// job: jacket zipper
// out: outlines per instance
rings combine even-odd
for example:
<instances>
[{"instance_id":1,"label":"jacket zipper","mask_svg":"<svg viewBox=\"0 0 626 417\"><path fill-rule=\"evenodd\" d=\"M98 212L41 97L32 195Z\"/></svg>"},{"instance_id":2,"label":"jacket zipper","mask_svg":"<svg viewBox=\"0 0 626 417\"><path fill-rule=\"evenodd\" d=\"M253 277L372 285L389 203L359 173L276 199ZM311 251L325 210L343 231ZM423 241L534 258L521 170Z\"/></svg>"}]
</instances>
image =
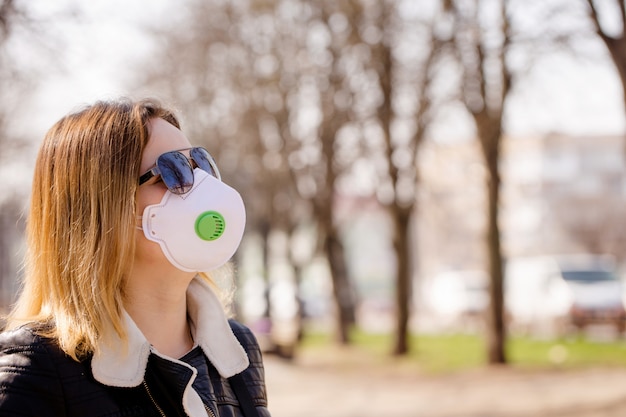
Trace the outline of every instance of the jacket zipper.
<instances>
[{"instance_id":1,"label":"jacket zipper","mask_svg":"<svg viewBox=\"0 0 626 417\"><path fill-rule=\"evenodd\" d=\"M167 417L161 408L156 402L151 393L145 380L143 381L143 385L150 399L156 408L159 413L162 417Z\"/></svg>"},{"instance_id":2,"label":"jacket zipper","mask_svg":"<svg viewBox=\"0 0 626 417\"><path fill-rule=\"evenodd\" d=\"M215 415L213 411L211 410L209 406L203 403L204 406L210 417L215 417Z\"/></svg>"},{"instance_id":3,"label":"jacket zipper","mask_svg":"<svg viewBox=\"0 0 626 417\"><path fill-rule=\"evenodd\" d=\"M144 379L143 384L143 385L151 401L159 413L162 417L167 417L159 405L158 405L153 397L145 380ZM210 407L203 403L204 407L208 413L209 417L215 417L215 416L214 412L210 409Z\"/></svg>"}]
</instances>

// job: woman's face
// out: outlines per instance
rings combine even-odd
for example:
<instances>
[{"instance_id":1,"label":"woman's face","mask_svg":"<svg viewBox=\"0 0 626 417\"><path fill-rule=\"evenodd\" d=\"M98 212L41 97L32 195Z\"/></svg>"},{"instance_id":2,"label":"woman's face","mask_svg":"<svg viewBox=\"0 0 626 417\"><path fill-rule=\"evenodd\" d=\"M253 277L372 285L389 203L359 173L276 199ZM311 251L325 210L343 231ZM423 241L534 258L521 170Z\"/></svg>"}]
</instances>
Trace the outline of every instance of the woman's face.
<instances>
[{"instance_id":1,"label":"woman's face","mask_svg":"<svg viewBox=\"0 0 626 417\"><path fill-rule=\"evenodd\" d=\"M189 141L179 129L162 119L158 118L153 118L148 123L148 127L150 134L149 139L142 156L140 173L143 174L155 166L156 159L162 154L169 151L190 148L191 145ZM159 203L168 189L160 179L160 175L151 179L147 182L139 186L137 193L137 214L141 216L146 206ZM158 244L150 241L146 239L141 230L137 230L138 234L137 245L137 257L149 257L151 261L155 261L155 256L161 259L166 259ZM138 222L139 227L142 223Z\"/></svg>"}]
</instances>

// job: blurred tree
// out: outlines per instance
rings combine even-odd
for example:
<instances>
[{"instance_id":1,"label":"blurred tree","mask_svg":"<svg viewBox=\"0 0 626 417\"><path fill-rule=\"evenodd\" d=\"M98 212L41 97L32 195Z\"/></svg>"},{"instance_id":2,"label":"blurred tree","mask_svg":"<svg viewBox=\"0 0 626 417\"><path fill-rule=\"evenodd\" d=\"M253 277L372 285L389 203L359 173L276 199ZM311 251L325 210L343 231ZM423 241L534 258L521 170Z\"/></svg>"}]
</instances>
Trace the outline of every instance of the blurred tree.
<instances>
[{"instance_id":1,"label":"blurred tree","mask_svg":"<svg viewBox=\"0 0 626 417\"><path fill-rule=\"evenodd\" d=\"M14 21L22 17L22 12L17 6L15 0L2 0L0 3L0 45L4 45L12 31L13 27L16 22Z\"/></svg>"},{"instance_id":2,"label":"blurred tree","mask_svg":"<svg viewBox=\"0 0 626 417\"><path fill-rule=\"evenodd\" d=\"M355 36L361 7L358 1L337 2L326 0L312 4L319 26L315 28L326 40L310 50L314 61L317 55L326 55L327 63L315 67L316 86L319 96L320 120L317 133L321 148L320 161L308 165L307 170L296 170L298 176L305 174L311 184L315 184L314 190L307 190L312 202L319 228L322 247L328 260L333 281L333 291L338 318L337 335L338 341L343 344L349 343L349 328L356 323L355 310L356 299L355 290L348 273L344 247L336 214L337 203L337 180L349 163L341 163L338 157L340 142L338 136L340 132L352 119L351 105L353 92L349 86L350 75L347 71L346 61L352 56L351 49L359 39Z\"/></svg>"},{"instance_id":3,"label":"blurred tree","mask_svg":"<svg viewBox=\"0 0 626 417\"><path fill-rule=\"evenodd\" d=\"M487 192L488 212L486 240L490 281L489 290L490 294L489 321L487 336L488 361L493 364L506 363L505 347L506 333L504 318L503 273L503 265L499 223L500 177L500 159L503 130L503 118L507 96L511 90L512 72L507 56L510 52L511 39L510 16L507 9L507 0L501 0L490 2L482 0L466 1L445 0L446 9L452 12L454 19L453 40L458 61L461 65L462 77L461 99L474 120L487 172Z\"/></svg>"},{"instance_id":4,"label":"blurred tree","mask_svg":"<svg viewBox=\"0 0 626 417\"><path fill-rule=\"evenodd\" d=\"M416 210L419 181L418 162L419 149L434 115L436 101L432 86L437 72L436 65L442 50L442 43L435 35L438 12L434 13L424 21L408 21L398 15L397 2L385 1L378 3L379 9L372 26L381 34L377 43L372 46L372 65L378 77L382 96L376 115L383 135L385 163L387 171L383 176L379 189L379 196L390 215L393 225L392 238L396 256L396 282L395 287L396 323L393 353L399 356L408 352L408 327L412 294L413 269L416 265L415 256L417 252L413 239L414 229L412 219ZM394 122L397 126L403 123L410 126L410 134L400 135L399 129L393 130ZM409 60L399 52L403 47L412 49ZM407 26L419 26L413 37L407 35Z\"/></svg>"},{"instance_id":5,"label":"blurred tree","mask_svg":"<svg viewBox=\"0 0 626 417\"><path fill-rule=\"evenodd\" d=\"M601 2L594 0L585 0L589 7L589 16L594 25L595 31L602 41L608 50L620 78L622 89L625 112L626 110L626 2L619 0L613 0Z\"/></svg>"},{"instance_id":6,"label":"blurred tree","mask_svg":"<svg viewBox=\"0 0 626 417\"><path fill-rule=\"evenodd\" d=\"M14 64L14 58L10 49L10 41L14 36L15 32L29 24L29 18L24 9L23 4L15 0L0 0L0 87L0 97L3 103L12 103L22 91L22 87L26 80L20 73L20 69ZM16 144L12 146L6 142L11 142L6 130L12 106L3 105L0 111L0 142L1 146L0 157L4 157L12 151Z\"/></svg>"},{"instance_id":7,"label":"blurred tree","mask_svg":"<svg viewBox=\"0 0 626 417\"><path fill-rule=\"evenodd\" d=\"M17 280L18 262L16 258L24 226L24 222L21 216L27 191L11 174L12 165L19 157L26 147L27 141L12 129L12 123L22 100L30 93L35 79L32 72L27 71L19 64L23 64L15 55L15 42L26 29L32 27L32 20L25 8L25 4L16 0L0 0L0 164L6 188L0 197L0 221L2 233L0 235L0 311L5 310L12 300Z\"/></svg>"}]
</instances>

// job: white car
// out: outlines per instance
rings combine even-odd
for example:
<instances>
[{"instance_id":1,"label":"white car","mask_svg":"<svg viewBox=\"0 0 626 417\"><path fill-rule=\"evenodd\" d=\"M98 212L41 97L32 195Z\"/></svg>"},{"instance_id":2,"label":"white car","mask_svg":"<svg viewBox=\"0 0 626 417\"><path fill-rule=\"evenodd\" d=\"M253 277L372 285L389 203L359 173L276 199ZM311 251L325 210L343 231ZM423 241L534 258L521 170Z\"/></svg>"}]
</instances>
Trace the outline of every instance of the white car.
<instances>
[{"instance_id":1,"label":"white car","mask_svg":"<svg viewBox=\"0 0 626 417\"><path fill-rule=\"evenodd\" d=\"M512 325L532 331L564 332L565 328L572 325L579 329L591 324L609 324L614 326L619 332L623 332L626 319L623 298L624 288L616 273L614 262L610 256L592 255L568 255L517 259L507 262L505 276L505 306Z\"/></svg>"}]
</instances>

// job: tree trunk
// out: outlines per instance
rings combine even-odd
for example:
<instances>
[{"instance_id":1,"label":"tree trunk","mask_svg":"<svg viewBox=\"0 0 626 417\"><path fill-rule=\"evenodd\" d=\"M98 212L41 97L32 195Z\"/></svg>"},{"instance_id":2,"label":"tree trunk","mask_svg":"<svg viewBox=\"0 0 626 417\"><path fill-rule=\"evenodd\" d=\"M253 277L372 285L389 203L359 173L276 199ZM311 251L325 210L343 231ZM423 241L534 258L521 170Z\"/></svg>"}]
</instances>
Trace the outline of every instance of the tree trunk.
<instances>
[{"instance_id":1,"label":"tree trunk","mask_svg":"<svg viewBox=\"0 0 626 417\"><path fill-rule=\"evenodd\" d=\"M622 88L623 98L624 111L626 112L626 38L622 37L618 39L612 39L612 41L604 41L608 48L611 56L620 78ZM624 150L626 153L626 142L624 145Z\"/></svg>"},{"instance_id":2,"label":"tree trunk","mask_svg":"<svg viewBox=\"0 0 626 417\"><path fill-rule=\"evenodd\" d=\"M397 279L396 283L396 306L397 307L395 341L393 351L394 355L402 355L407 353L409 349L409 345L408 338L409 334L408 327L410 315L410 307L412 291L411 256L411 231L410 226L411 212L411 208L406 208L394 207L393 211L394 231L394 247L397 259L396 272Z\"/></svg>"},{"instance_id":3,"label":"tree trunk","mask_svg":"<svg viewBox=\"0 0 626 417\"><path fill-rule=\"evenodd\" d=\"M261 235L262 253L263 271L262 275L264 283L264 295L265 307L262 318L271 318L271 303L270 290L271 286L270 267L270 235L272 227L269 221L261 221L259 227L259 231Z\"/></svg>"},{"instance_id":4,"label":"tree trunk","mask_svg":"<svg viewBox=\"0 0 626 417\"><path fill-rule=\"evenodd\" d=\"M610 31L605 31L600 22L601 20L593 0L588 0L587 2L590 8L590 16L596 28L596 32L607 48L620 78L622 87L624 110L626 113L626 12L623 0L616 0L617 6L621 11L620 18L622 26L622 31L620 36L611 36ZM626 150L626 145L624 149Z\"/></svg>"},{"instance_id":5,"label":"tree trunk","mask_svg":"<svg viewBox=\"0 0 626 417\"><path fill-rule=\"evenodd\" d=\"M489 262L490 284L490 306L489 310L488 355L489 363L495 364L506 363L505 350L505 343L506 333L504 319L504 302L503 269L501 251L500 234L498 222L499 214L498 203L499 205L500 184L497 161L489 161L488 195L488 234L487 241Z\"/></svg>"},{"instance_id":6,"label":"tree trunk","mask_svg":"<svg viewBox=\"0 0 626 417\"><path fill-rule=\"evenodd\" d=\"M341 344L346 345L350 343L350 328L356 323L355 310L355 299L352 286L348 276L344 247L335 224L334 204L336 181L338 174L335 153L335 140L337 132L342 124L347 120L346 114L334 108L335 87L326 89L323 95L324 120L320 128L320 139L322 147L324 169L324 189L319 191L314 200L314 206L321 229L323 247L329 264L331 274L336 312L337 341ZM329 78L333 86L337 85L340 81L338 74L332 74Z\"/></svg>"},{"instance_id":7,"label":"tree trunk","mask_svg":"<svg viewBox=\"0 0 626 417\"><path fill-rule=\"evenodd\" d=\"M333 287L333 292L337 315L337 341L341 344L349 344L350 340L349 334L351 327L356 323L354 299L352 287L349 281L346 264L344 246L333 227L332 229L326 232L324 240L324 247L331 271Z\"/></svg>"},{"instance_id":8,"label":"tree trunk","mask_svg":"<svg viewBox=\"0 0 626 417\"><path fill-rule=\"evenodd\" d=\"M504 318L504 299L503 270L499 224L499 200L500 190L499 149L501 130L498 126L493 126L496 122L492 120L490 127L478 122L484 157L488 172L487 183L488 203L487 233L486 240L490 282L489 288L490 296L490 302L488 314L487 339L488 346L487 351L489 364L503 364L507 362L505 352L506 332Z\"/></svg>"},{"instance_id":9,"label":"tree trunk","mask_svg":"<svg viewBox=\"0 0 626 417\"><path fill-rule=\"evenodd\" d=\"M506 338L504 315L503 271L499 224L499 205L500 183L499 163L502 132L503 114L506 100L511 88L512 74L506 59L511 43L510 14L506 11L507 0L500 0L497 4L500 9L499 34L494 37L494 32L483 26L479 14L479 2L474 2L474 7L463 8L460 2L448 2L448 7L454 12L459 33L455 36L456 54L463 68L463 86L462 91L464 103L474 120L487 172L486 184L487 200L487 228L485 238L489 277L489 287L490 303L488 311L487 342L487 355L489 364L506 364L505 346ZM501 38L501 44L496 46L495 38ZM498 69L499 75L493 70Z\"/></svg>"}]
</instances>

